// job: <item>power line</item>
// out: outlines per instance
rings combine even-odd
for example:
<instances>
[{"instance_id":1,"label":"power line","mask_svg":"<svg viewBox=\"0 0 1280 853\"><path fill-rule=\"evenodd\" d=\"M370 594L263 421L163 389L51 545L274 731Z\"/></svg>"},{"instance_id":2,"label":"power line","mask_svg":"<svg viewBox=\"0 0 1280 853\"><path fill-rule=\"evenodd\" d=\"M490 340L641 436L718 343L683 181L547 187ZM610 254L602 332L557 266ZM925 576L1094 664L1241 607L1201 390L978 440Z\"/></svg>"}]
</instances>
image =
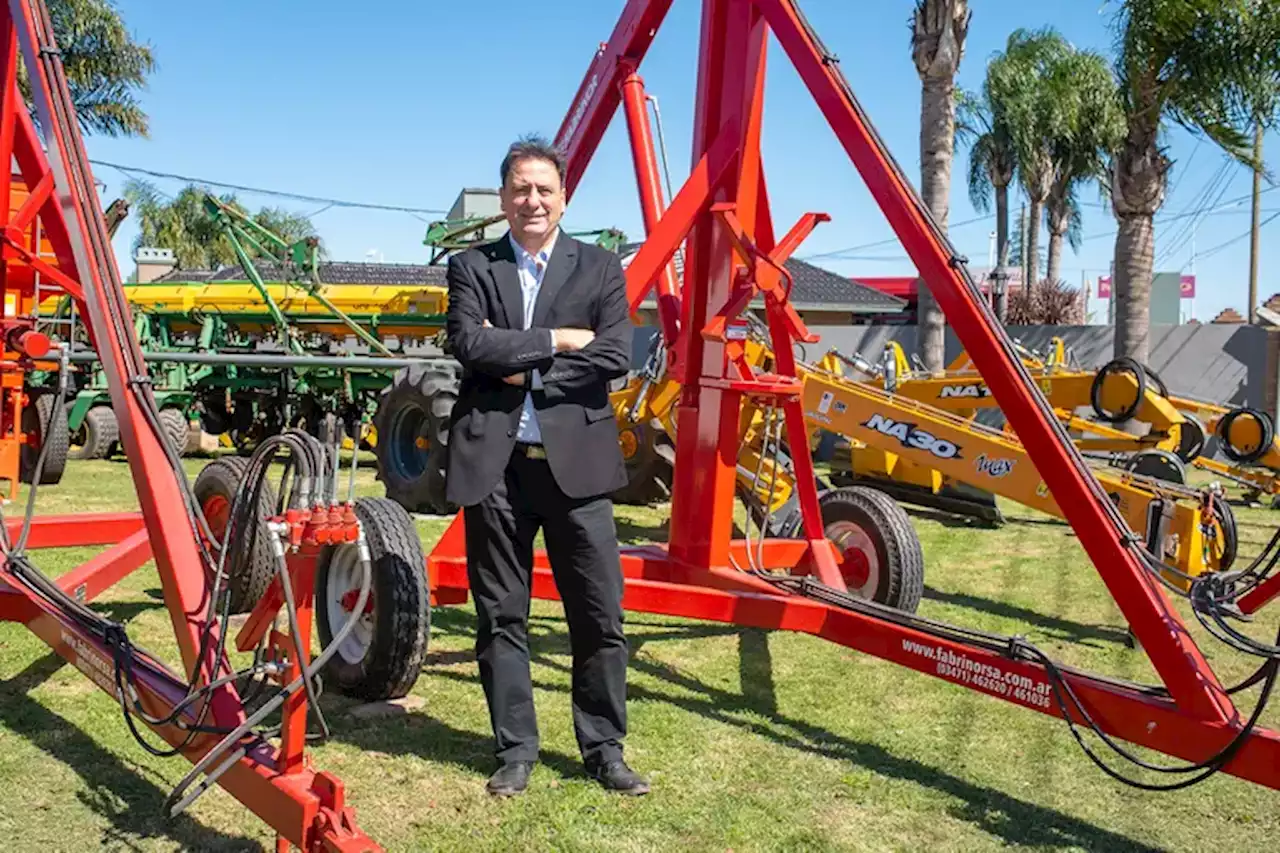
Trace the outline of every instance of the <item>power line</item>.
<instances>
[{"instance_id":1,"label":"power line","mask_svg":"<svg viewBox=\"0 0 1280 853\"><path fill-rule=\"evenodd\" d=\"M1251 229L1235 237L1203 252L1197 254L1197 260L1202 260L1215 254L1222 250L1247 238L1251 235L1253 229ZM1276 212L1259 223L1259 230L1280 217L1280 212Z\"/></svg>"},{"instance_id":2,"label":"power line","mask_svg":"<svg viewBox=\"0 0 1280 853\"><path fill-rule=\"evenodd\" d=\"M831 258L849 253L899 242L898 236L888 238L870 243L847 247L826 252L797 256L801 260L810 260L826 258ZM992 217L988 215L983 215L959 222L950 224L948 228L957 228L985 221Z\"/></svg>"},{"instance_id":3,"label":"power line","mask_svg":"<svg viewBox=\"0 0 1280 853\"><path fill-rule=\"evenodd\" d=\"M447 214L447 210L390 205L353 201L245 186L178 174L162 172L104 161L90 160L93 165L108 167L127 174L142 174L157 178L179 180L184 182L262 195L320 204L330 207L337 207L378 210L416 214Z\"/></svg>"},{"instance_id":4,"label":"power line","mask_svg":"<svg viewBox=\"0 0 1280 853\"><path fill-rule=\"evenodd\" d=\"M1213 188L1206 186L1199 204L1196 209L1197 216L1192 216L1188 222L1184 223L1175 236L1166 240L1166 248L1163 253L1163 259L1158 255L1155 262L1161 263L1175 257L1187 243L1193 240L1206 215L1220 203L1223 195L1229 189L1234 176L1229 173L1232 161L1224 157L1224 161L1218 174L1221 176ZM1207 200L1216 188L1217 194L1213 201Z\"/></svg>"}]
</instances>

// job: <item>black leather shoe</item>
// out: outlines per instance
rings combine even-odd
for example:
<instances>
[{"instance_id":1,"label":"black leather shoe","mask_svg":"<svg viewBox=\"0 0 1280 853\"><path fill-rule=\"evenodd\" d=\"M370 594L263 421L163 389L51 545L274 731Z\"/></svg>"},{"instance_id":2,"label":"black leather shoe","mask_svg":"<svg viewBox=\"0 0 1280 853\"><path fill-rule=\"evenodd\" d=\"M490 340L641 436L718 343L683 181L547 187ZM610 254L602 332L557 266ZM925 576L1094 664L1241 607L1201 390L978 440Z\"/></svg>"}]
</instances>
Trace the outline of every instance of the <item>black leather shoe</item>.
<instances>
[{"instance_id":1,"label":"black leather shoe","mask_svg":"<svg viewBox=\"0 0 1280 853\"><path fill-rule=\"evenodd\" d=\"M638 796L649 793L650 789L649 782L636 773L621 760L616 760L604 764L597 768L592 775L602 786L608 790L628 795Z\"/></svg>"},{"instance_id":2,"label":"black leather shoe","mask_svg":"<svg viewBox=\"0 0 1280 853\"><path fill-rule=\"evenodd\" d=\"M522 793L526 790L533 766L533 761L515 761L503 765L489 778L486 788L489 793L496 796L513 796Z\"/></svg>"}]
</instances>

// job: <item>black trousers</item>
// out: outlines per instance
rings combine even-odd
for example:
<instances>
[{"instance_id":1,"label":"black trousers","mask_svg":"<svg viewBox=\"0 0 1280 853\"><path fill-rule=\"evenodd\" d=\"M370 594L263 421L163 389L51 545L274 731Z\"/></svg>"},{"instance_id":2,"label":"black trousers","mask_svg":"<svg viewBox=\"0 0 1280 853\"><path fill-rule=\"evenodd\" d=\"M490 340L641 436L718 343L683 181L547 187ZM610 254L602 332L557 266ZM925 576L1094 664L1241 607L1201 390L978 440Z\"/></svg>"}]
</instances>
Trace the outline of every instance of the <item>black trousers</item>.
<instances>
[{"instance_id":1,"label":"black trousers","mask_svg":"<svg viewBox=\"0 0 1280 853\"><path fill-rule=\"evenodd\" d=\"M476 652L500 762L537 760L539 741L530 676L528 627L534 539L541 528L570 633L572 656L572 703L575 732L582 757L588 769L622 757L622 740L626 732L625 685L629 653L623 630L622 578L611 499L607 496L581 500L570 499L559 489L545 459L527 459L517 448L497 489L481 503L464 508L469 580L478 615Z\"/></svg>"}]
</instances>

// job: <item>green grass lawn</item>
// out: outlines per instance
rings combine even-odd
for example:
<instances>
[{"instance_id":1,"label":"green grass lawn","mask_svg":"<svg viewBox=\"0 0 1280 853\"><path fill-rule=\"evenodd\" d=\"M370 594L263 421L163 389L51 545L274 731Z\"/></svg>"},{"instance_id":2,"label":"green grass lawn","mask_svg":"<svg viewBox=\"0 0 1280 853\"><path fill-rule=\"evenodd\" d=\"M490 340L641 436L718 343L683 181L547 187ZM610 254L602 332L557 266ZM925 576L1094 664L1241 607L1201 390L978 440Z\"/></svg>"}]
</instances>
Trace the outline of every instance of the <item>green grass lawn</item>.
<instances>
[{"instance_id":1,"label":"green grass lawn","mask_svg":"<svg viewBox=\"0 0 1280 853\"><path fill-rule=\"evenodd\" d=\"M628 613L631 648L628 759L656 783L651 796L634 800L606 795L580 773L570 716L568 639L559 604L535 602L532 630L535 686L545 752L527 797L493 801L482 790L492 764L487 714L473 656L474 614L470 604L433 612L429 657L414 692L426 706L399 717L364 723L347 714L353 703L333 694L321 698L334 738L312 751L317 764L342 778L363 829L390 850L747 851L763 850L974 851L1009 849L1274 851L1280 836L1280 794L1222 775L1181 794L1144 793L1115 783L1087 761L1061 722L807 636ZM5 850L263 850L274 842L262 823L217 788L172 822L160 814L161 801L191 766L182 759L154 759L133 742L114 703L19 625L0 625L0 833ZM1060 660L1143 681L1154 677L1143 653L1126 647L1124 621L1067 526L1006 503L1007 524L999 530L976 529L924 512L914 514L928 563L923 615L1002 633L1021 633ZM118 462L72 462L63 483L40 491L39 512L127 509L136 506L126 465ZM148 565L102 597L98 606L128 623L134 641L160 653L173 645L155 571ZM1247 560L1280 521L1280 510L1238 509ZM620 529L627 542L662 536L660 509L619 508ZM1194 631L1226 680L1237 679L1257 666L1202 636ZM54 575L85 559L93 549L37 552L37 564ZM444 519L420 519L424 548L430 549L446 524ZM382 493L366 468L358 479L361 494ZM1272 709L1263 721L1280 727L1280 710ZM1276 630L1271 616L1257 636ZM187 460L193 476L204 463Z\"/></svg>"}]
</instances>

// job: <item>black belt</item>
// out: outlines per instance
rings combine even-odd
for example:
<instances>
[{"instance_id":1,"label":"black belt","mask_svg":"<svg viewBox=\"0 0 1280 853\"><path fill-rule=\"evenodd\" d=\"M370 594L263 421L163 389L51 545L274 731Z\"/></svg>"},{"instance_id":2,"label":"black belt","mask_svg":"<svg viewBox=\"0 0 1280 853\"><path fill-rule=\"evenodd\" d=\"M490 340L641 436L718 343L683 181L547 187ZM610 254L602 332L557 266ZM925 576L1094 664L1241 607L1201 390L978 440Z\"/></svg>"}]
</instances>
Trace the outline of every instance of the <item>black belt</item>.
<instances>
[{"instance_id":1,"label":"black belt","mask_svg":"<svg viewBox=\"0 0 1280 853\"><path fill-rule=\"evenodd\" d=\"M514 453L523 457L530 459L545 459L547 458L545 449L543 445L517 442L514 448Z\"/></svg>"}]
</instances>

